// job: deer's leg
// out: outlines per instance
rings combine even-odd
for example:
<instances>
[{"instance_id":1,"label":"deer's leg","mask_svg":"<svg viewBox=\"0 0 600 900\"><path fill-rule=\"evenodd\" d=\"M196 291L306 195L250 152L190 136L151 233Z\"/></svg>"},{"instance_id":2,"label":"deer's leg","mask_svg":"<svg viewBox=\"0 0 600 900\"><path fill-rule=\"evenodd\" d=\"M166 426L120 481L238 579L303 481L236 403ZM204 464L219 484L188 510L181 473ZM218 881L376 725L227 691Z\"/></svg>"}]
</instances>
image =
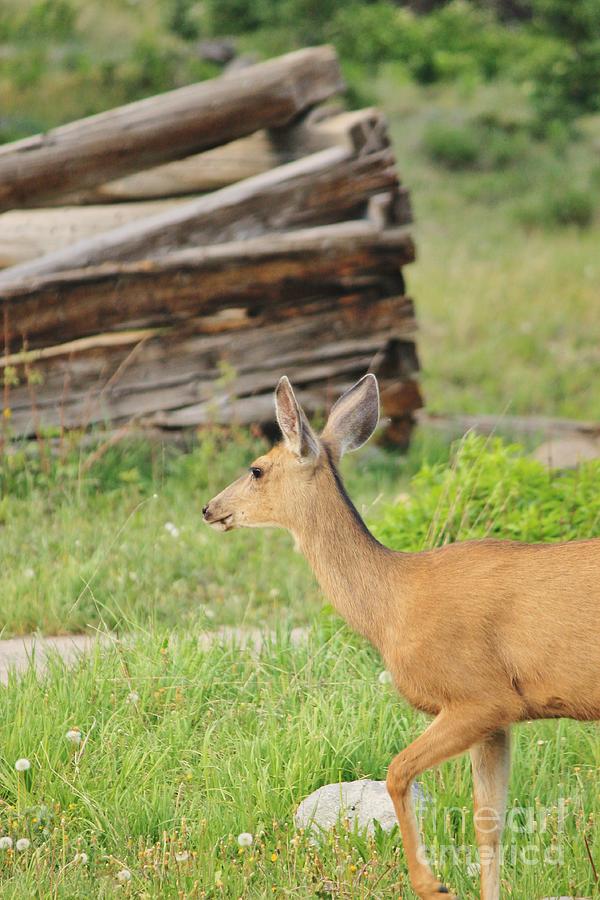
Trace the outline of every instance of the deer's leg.
<instances>
[{"instance_id":1,"label":"deer's leg","mask_svg":"<svg viewBox=\"0 0 600 900\"><path fill-rule=\"evenodd\" d=\"M481 866L481 900L499 900L500 892L500 872L501 840L505 816L507 791L510 766L510 734L507 728L495 732L484 741L471 748L470 752L473 771L475 826Z\"/></svg>"},{"instance_id":2,"label":"deer's leg","mask_svg":"<svg viewBox=\"0 0 600 900\"><path fill-rule=\"evenodd\" d=\"M394 758L388 770L387 786L397 814L412 888L422 900L437 900L441 894L450 894L446 887L436 879L427 863L414 811L411 794L411 782L422 772L466 751L472 746L484 740L499 724L496 712L470 705L443 710L420 737Z\"/></svg>"}]
</instances>

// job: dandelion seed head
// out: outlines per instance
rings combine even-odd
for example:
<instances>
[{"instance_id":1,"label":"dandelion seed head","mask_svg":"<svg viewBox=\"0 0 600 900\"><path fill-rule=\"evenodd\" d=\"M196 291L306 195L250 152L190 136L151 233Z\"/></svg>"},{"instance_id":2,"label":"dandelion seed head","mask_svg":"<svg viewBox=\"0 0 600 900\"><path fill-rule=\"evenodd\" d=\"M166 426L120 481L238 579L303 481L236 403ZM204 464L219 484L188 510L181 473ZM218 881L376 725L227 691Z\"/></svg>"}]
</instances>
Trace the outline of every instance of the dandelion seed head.
<instances>
[{"instance_id":1,"label":"dandelion seed head","mask_svg":"<svg viewBox=\"0 0 600 900\"><path fill-rule=\"evenodd\" d=\"M387 685L391 684L393 680L391 672L387 670L383 670L378 676L378 680L379 684L383 685Z\"/></svg>"},{"instance_id":2,"label":"dandelion seed head","mask_svg":"<svg viewBox=\"0 0 600 900\"><path fill-rule=\"evenodd\" d=\"M23 572L24 577L31 580L35 577L35 572L33 568L29 567L27 567Z\"/></svg>"},{"instance_id":3,"label":"dandelion seed head","mask_svg":"<svg viewBox=\"0 0 600 900\"><path fill-rule=\"evenodd\" d=\"M31 762L26 758L21 758L15 761L15 769L20 772L25 771L31 768Z\"/></svg>"},{"instance_id":4,"label":"dandelion seed head","mask_svg":"<svg viewBox=\"0 0 600 900\"><path fill-rule=\"evenodd\" d=\"M16 847L17 851L22 852L26 850L30 847L30 840L27 838L19 838L16 842Z\"/></svg>"},{"instance_id":5,"label":"dandelion seed head","mask_svg":"<svg viewBox=\"0 0 600 900\"><path fill-rule=\"evenodd\" d=\"M79 729L74 728L67 731L65 735L65 739L72 743L77 745L81 743L82 737L81 733Z\"/></svg>"},{"instance_id":6,"label":"dandelion seed head","mask_svg":"<svg viewBox=\"0 0 600 900\"><path fill-rule=\"evenodd\" d=\"M237 838L238 845L241 847L248 847L252 845L253 841L253 835L249 833L245 832L246 833L240 833Z\"/></svg>"},{"instance_id":7,"label":"dandelion seed head","mask_svg":"<svg viewBox=\"0 0 600 900\"><path fill-rule=\"evenodd\" d=\"M130 691L127 696L127 703L134 705L138 703L140 699L140 698L139 694L135 691Z\"/></svg>"},{"instance_id":8,"label":"dandelion seed head","mask_svg":"<svg viewBox=\"0 0 600 900\"><path fill-rule=\"evenodd\" d=\"M175 853L175 860L179 863L186 862L189 858L189 853L186 849Z\"/></svg>"},{"instance_id":9,"label":"dandelion seed head","mask_svg":"<svg viewBox=\"0 0 600 900\"><path fill-rule=\"evenodd\" d=\"M116 873L116 877L119 882L124 883L131 881L131 872L125 868Z\"/></svg>"},{"instance_id":10,"label":"dandelion seed head","mask_svg":"<svg viewBox=\"0 0 600 900\"><path fill-rule=\"evenodd\" d=\"M173 522L167 521L164 526L165 530L174 538L178 538L180 535L180 530Z\"/></svg>"},{"instance_id":11,"label":"dandelion seed head","mask_svg":"<svg viewBox=\"0 0 600 900\"><path fill-rule=\"evenodd\" d=\"M5 835L5 836L0 837L0 850L5 850L10 849L13 845L13 839L9 836Z\"/></svg>"},{"instance_id":12,"label":"dandelion seed head","mask_svg":"<svg viewBox=\"0 0 600 900\"><path fill-rule=\"evenodd\" d=\"M82 851L76 854L72 862L83 865L87 865L88 861L88 854Z\"/></svg>"}]
</instances>

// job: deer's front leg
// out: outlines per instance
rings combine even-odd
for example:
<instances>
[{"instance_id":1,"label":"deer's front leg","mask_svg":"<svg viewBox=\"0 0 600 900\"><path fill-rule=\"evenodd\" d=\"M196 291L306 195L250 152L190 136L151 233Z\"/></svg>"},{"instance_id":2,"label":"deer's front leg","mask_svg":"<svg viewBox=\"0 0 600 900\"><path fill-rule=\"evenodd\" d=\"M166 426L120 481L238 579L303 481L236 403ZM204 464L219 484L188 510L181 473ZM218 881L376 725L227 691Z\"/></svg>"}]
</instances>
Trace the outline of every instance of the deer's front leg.
<instances>
[{"instance_id":1,"label":"deer's front leg","mask_svg":"<svg viewBox=\"0 0 600 900\"><path fill-rule=\"evenodd\" d=\"M397 814L412 887L421 900L438 900L441 894L449 894L447 888L436 879L426 862L425 854L414 811L411 794L411 783L422 772L466 751L472 746L481 742L493 731L497 713L472 705L444 709L422 735L394 758L388 770L387 786Z\"/></svg>"},{"instance_id":2,"label":"deer's front leg","mask_svg":"<svg viewBox=\"0 0 600 900\"><path fill-rule=\"evenodd\" d=\"M499 900L500 892L500 862L501 840L505 817L508 782L510 767L510 735L508 729L502 729L489 736L487 740L471 748L470 752L473 772L474 791L475 827L480 856L481 872L481 900Z\"/></svg>"}]
</instances>

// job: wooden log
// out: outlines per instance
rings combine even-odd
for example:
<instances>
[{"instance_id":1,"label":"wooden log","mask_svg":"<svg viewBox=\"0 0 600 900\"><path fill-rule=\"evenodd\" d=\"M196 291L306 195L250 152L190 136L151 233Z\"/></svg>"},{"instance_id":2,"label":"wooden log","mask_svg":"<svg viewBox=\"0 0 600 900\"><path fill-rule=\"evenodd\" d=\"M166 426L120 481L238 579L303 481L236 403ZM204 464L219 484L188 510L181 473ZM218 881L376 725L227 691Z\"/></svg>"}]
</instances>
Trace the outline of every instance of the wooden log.
<instances>
[{"instance_id":1,"label":"wooden log","mask_svg":"<svg viewBox=\"0 0 600 900\"><path fill-rule=\"evenodd\" d=\"M56 356L29 355L26 361L13 360L11 381L20 382L9 391L10 427L15 434L29 434L43 427L85 427L94 423L126 420L133 416L153 416L158 412L201 405L205 419L213 406L222 407L220 422L232 396L248 396L267 391L271 394L276 378L285 371L300 385L319 385L319 391L331 380L350 380L372 366L389 380L407 379L414 373L415 357L412 343L407 337L415 323L405 315L410 307L405 298L385 298L376 302L355 297L340 308L250 330L217 335L183 335L178 332L136 335L137 344L121 344L112 335L86 340ZM197 418L198 411L189 409L181 416ZM368 313L369 333L365 334L365 318Z\"/></svg>"},{"instance_id":2,"label":"wooden log","mask_svg":"<svg viewBox=\"0 0 600 900\"><path fill-rule=\"evenodd\" d=\"M0 215L0 268L17 265L71 245L75 243L132 222L161 213L185 201L172 199L130 203L108 204L91 206L72 206L8 211Z\"/></svg>"},{"instance_id":3,"label":"wooden log","mask_svg":"<svg viewBox=\"0 0 600 900\"><path fill-rule=\"evenodd\" d=\"M398 185L393 156L387 149L360 158L344 148L334 147L176 207L162 214L129 224L27 263L0 272L0 299L6 296L8 289L33 276L97 265L101 263L158 257L173 250L251 238L273 231L337 222L352 217L373 194L395 189Z\"/></svg>"},{"instance_id":4,"label":"wooden log","mask_svg":"<svg viewBox=\"0 0 600 900\"><path fill-rule=\"evenodd\" d=\"M286 127L260 131L205 152L116 179L89 190L59 198L62 204L95 204L165 198L213 191L258 174L285 163L333 146L371 152L390 146L386 121L382 113L373 107L347 113L320 107L310 112L298 122Z\"/></svg>"},{"instance_id":5,"label":"wooden log","mask_svg":"<svg viewBox=\"0 0 600 900\"><path fill-rule=\"evenodd\" d=\"M20 207L70 191L97 185L121 175L204 150L264 128L290 123L304 110L335 94L343 86L334 48L325 46L301 50L245 69L238 74L191 85L99 114L5 146L0 149L0 210Z\"/></svg>"},{"instance_id":6,"label":"wooden log","mask_svg":"<svg viewBox=\"0 0 600 900\"><path fill-rule=\"evenodd\" d=\"M36 277L2 292L4 333L10 339L4 353L59 343L114 328L140 328L211 315L227 308L243 309L247 321L263 314L281 317L324 297L331 303L339 296L370 287L376 296L403 291L400 267L414 258L414 246L407 229L392 229L381 232L369 221L356 221L280 234L170 254L154 261L114 264Z\"/></svg>"},{"instance_id":7,"label":"wooden log","mask_svg":"<svg viewBox=\"0 0 600 900\"><path fill-rule=\"evenodd\" d=\"M411 375L418 367L412 342L404 339L415 330L412 302L406 297L384 298L374 301L365 294L348 298L341 305L331 304L298 319L254 323L252 329L216 334L190 334L179 329L149 329L100 335L26 353L0 358L0 370L11 367L12 381L21 385L11 390L11 409L26 408L32 401L26 384L31 373L35 373L36 401L42 407L62 396L64 381L68 379L71 391L79 393L106 387L105 379L114 380L114 373L118 372L117 392L145 391L158 384L177 385L201 376L212 382L223 377L223 366L241 376L251 374L258 366L277 369L367 354L374 355L379 346L386 346L391 368L385 369L378 358L374 363L385 376ZM277 342L271 349L271 355L265 360L265 335L270 334L270 328ZM369 315L370 332L364 333L364 318Z\"/></svg>"}]
</instances>

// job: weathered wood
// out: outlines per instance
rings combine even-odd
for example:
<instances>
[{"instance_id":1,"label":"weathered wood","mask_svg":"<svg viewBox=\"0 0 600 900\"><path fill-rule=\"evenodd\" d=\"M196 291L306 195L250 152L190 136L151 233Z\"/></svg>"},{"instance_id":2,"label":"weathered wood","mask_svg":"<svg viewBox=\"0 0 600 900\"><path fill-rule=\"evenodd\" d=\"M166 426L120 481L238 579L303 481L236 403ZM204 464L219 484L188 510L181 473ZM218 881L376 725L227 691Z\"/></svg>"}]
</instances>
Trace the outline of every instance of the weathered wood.
<instances>
[{"instance_id":1,"label":"weathered wood","mask_svg":"<svg viewBox=\"0 0 600 900\"><path fill-rule=\"evenodd\" d=\"M97 185L112 178L207 149L266 127L281 126L294 120L303 110L320 102L340 90L342 82L335 50L330 47L318 47L298 51L248 68L237 74L188 86L99 114L5 146L0 149L0 210L20 207L70 191Z\"/></svg>"},{"instance_id":2,"label":"weathered wood","mask_svg":"<svg viewBox=\"0 0 600 900\"><path fill-rule=\"evenodd\" d=\"M310 112L298 122L286 127L260 131L205 152L111 181L88 191L62 197L62 204L92 204L165 198L216 190L288 162L333 146L340 146L347 149L373 152L389 146L386 121L381 112L373 108L341 113L336 110L320 108Z\"/></svg>"},{"instance_id":3,"label":"weathered wood","mask_svg":"<svg viewBox=\"0 0 600 900\"><path fill-rule=\"evenodd\" d=\"M371 288L372 297L402 292L401 266L414 258L414 247L407 229L378 230L370 221L356 221L280 234L170 254L154 261L114 264L42 276L2 291L4 330L10 342L4 353L66 341L118 327L145 327L211 315L228 308L243 309L247 323L259 316L283 317L324 297L331 303L340 296Z\"/></svg>"},{"instance_id":4,"label":"weathered wood","mask_svg":"<svg viewBox=\"0 0 600 900\"><path fill-rule=\"evenodd\" d=\"M324 224L350 218L374 194L396 189L397 183L393 154L386 150L360 157L345 149L334 147L176 207L164 213L122 227L27 263L0 272L0 300L10 287L29 277L97 265L101 263L158 257L172 250L251 238L273 231Z\"/></svg>"},{"instance_id":5,"label":"weathered wood","mask_svg":"<svg viewBox=\"0 0 600 900\"><path fill-rule=\"evenodd\" d=\"M0 215L0 268L17 265L71 245L75 243L132 222L161 213L185 201L172 199L130 203L108 204L91 206L70 206L8 211Z\"/></svg>"},{"instance_id":6,"label":"weathered wood","mask_svg":"<svg viewBox=\"0 0 600 900\"><path fill-rule=\"evenodd\" d=\"M27 385L28 374L35 373L37 403L43 406L61 396L66 378L72 392L80 393L106 386L106 379L113 379L115 371L119 373L117 391L145 391L157 385L185 383L189 379L200 378L217 381L223 377L223 367L240 375L251 375L259 367L273 369L308 365L367 354L376 354L378 347L385 346L389 367L384 369L380 360L376 360L378 370L393 377L410 375L416 370L417 364L412 343L405 338L414 331L411 301L403 297L373 301L353 296L342 306L322 310L296 320L262 323L247 331L214 335L189 334L178 329L152 329L96 336L7 358L0 358L0 371L10 365L20 386L11 389L11 407L16 409L29 406L31 399ZM364 336L364 318L368 313L372 329ZM270 341L269 354L265 360L266 346Z\"/></svg>"},{"instance_id":7,"label":"weathered wood","mask_svg":"<svg viewBox=\"0 0 600 900\"><path fill-rule=\"evenodd\" d=\"M410 305L403 297L372 302L354 299L341 308L247 331L216 335L184 335L177 332L141 335L137 343L128 345L100 338L83 341L59 355L20 362L13 360L12 379L21 383L10 389L11 430L23 435L47 426L82 427L104 421L123 421L132 416L146 416L184 406L202 405L206 417L214 404L228 403L232 396L248 396L265 391L271 393L274 382L284 370L299 384L318 385L321 393L331 379L351 379L373 366L387 382L409 379L417 362L409 335L415 323L405 316ZM365 335L365 317L368 313L371 331Z\"/></svg>"},{"instance_id":8,"label":"weathered wood","mask_svg":"<svg viewBox=\"0 0 600 900\"><path fill-rule=\"evenodd\" d=\"M95 188L60 197L60 203L82 204L119 203L126 201L139 201L197 194L213 191L261 173L305 154L301 151L290 157L282 156L273 145L268 131L263 130L204 152L134 173L102 184Z\"/></svg>"},{"instance_id":9,"label":"weathered wood","mask_svg":"<svg viewBox=\"0 0 600 900\"><path fill-rule=\"evenodd\" d=\"M264 131L200 155L127 177L112 185L100 186L95 193L65 198L65 202L76 205L10 211L0 214L0 268L16 265L62 249L137 220L159 214L185 202L185 198L132 202L103 202L133 196L164 196L218 188L282 164L290 157L295 158L325 149L328 143L352 150L364 145L381 151L387 143L376 111L367 109L311 121L281 131L293 150L277 152L268 133ZM367 215L382 226L406 224L411 221L406 189L399 187L392 191L370 197ZM90 202L95 195L95 205L78 205Z\"/></svg>"}]
</instances>

